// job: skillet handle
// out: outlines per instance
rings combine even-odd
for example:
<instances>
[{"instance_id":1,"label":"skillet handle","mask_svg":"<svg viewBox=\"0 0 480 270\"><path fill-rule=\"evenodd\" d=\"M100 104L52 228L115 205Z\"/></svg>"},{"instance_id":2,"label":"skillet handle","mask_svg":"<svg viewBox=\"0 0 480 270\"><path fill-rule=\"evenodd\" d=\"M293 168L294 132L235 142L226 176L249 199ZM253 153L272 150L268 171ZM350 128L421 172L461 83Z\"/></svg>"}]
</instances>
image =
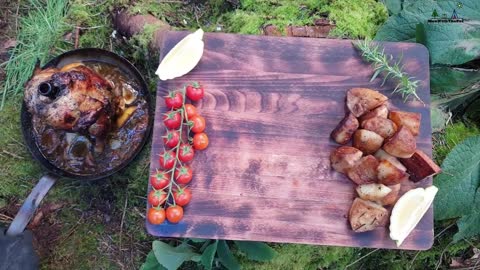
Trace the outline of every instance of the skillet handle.
<instances>
[{"instance_id":1,"label":"skillet handle","mask_svg":"<svg viewBox=\"0 0 480 270\"><path fill-rule=\"evenodd\" d=\"M19 211L10 225L6 233L9 236L16 236L22 234L25 228L29 222L43 198L53 185L58 178L59 177L49 174L45 174L47 175L42 176L37 184L24 202Z\"/></svg>"}]
</instances>

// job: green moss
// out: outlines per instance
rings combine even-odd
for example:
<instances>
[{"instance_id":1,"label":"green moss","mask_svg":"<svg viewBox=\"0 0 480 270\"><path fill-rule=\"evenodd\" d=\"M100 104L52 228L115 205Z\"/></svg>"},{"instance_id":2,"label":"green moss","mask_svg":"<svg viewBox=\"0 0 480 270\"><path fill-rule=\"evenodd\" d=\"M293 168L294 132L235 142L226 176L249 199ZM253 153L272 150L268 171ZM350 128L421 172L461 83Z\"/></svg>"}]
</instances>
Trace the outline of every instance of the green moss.
<instances>
[{"instance_id":1,"label":"green moss","mask_svg":"<svg viewBox=\"0 0 480 270\"><path fill-rule=\"evenodd\" d=\"M289 25L303 26L304 25L313 25L314 19L322 17L324 14L328 14L329 19L335 21L337 26L331 33L332 36L338 36L356 38L373 37L379 27L388 17L388 13L384 5L373 0L364 1L360 0L316 1L311 0L305 1L281 0L275 1L265 0L261 1L249 0L242 0L240 8L221 17L219 23L224 25L225 31L246 34L260 34L262 26L270 24L277 26L279 30L284 32L285 27Z\"/></svg>"},{"instance_id":2,"label":"green moss","mask_svg":"<svg viewBox=\"0 0 480 270\"><path fill-rule=\"evenodd\" d=\"M329 247L295 244L280 244L273 247L279 253L272 261L263 263L249 261L243 256L240 257L240 261L243 269L260 269L264 270L289 269L344 269L349 263L354 262L358 255L354 248Z\"/></svg>"},{"instance_id":3,"label":"green moss","mask_svg":"<svg viewBox=\"0 0 480 270\"><path fill-rule=\"evenodd\" d=\"M79 37L79 48L85 47L110 48L112 44L111 37L110 37L113 30L111 23L111 19L109 15L110 12L113 8L113 1L103 1L101 2L89 0L76 0L72 1L68 15L68 22L73 28L77 26L81 28L81 33Z\"/></svg>"},{"instance_id":4,"label":"green moss","mask_svg":"<svg viewBox=\"0 0 480 270\"><path fill-rule=\"evenodd\" d=\"M337 27L330 33L333 36L342 36L353 38L363 38L367 37L372 38L380 26L385 22L388 17L388 11L384 5L374 0L336 0L326 9L329 13L329 19L335 21Z\"/></svg>"},{"instance_id":5,"label":"green moss","mask_svg":"<svg viewBox=\"0 0 480 270\"><path fill-rule=\"evenodd\" d=\"M0 197L21 197L25 196L36 180L41 174L41 168L33 160L28 150L24 144L21 133L20 114L21 97L17 96L7 102L1 112L0 123L0 153L0 177L1 181L0 188Z\"/></svg>"},{"instance_id":6,"label":"green moss","mask_svg":"<svg viewBox=\"0 0 480 270\"><path fill-rule=\"evenodd\" d=\"M434 157L437 163L441 164L447 155L457 144L461 142L465 139L472 136L479 135L480 131L474 124L470 123L457 122L447 126L443 132L438 134L434 134Z\"/></svg>"}]
</instances>

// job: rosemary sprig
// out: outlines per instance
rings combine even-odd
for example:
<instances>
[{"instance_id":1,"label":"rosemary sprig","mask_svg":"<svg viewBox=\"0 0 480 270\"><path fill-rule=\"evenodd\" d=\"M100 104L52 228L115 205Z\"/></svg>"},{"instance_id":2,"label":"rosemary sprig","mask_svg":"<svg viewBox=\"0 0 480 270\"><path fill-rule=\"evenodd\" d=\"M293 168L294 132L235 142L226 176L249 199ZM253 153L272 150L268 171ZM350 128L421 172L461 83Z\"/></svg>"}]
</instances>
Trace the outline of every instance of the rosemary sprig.
<instances>
[{"instance_id":1,"label":"rosemary sprig","mask_svg":"<svg viewBox=\"0 0 480 270\"><path fill-rule=\"evenodd\" d=\"M419 97L416 92L417 87L420 82L419 80L414 80L414 77L410 77L409 75L402 71L401 60L395 62L392 55L386 55L383 48L381 50L379 45L372 44L372 42L368 40L353 42L353 45L360 51L362 58L366 61L371 62L375 71L370 81L373 81L381 72L384 76L382 87L388 78L394 78L398 82L392 93L400 93L405 103L410 97L413 97L423 103L423 102Z\"/></svg>"}]
</instances>

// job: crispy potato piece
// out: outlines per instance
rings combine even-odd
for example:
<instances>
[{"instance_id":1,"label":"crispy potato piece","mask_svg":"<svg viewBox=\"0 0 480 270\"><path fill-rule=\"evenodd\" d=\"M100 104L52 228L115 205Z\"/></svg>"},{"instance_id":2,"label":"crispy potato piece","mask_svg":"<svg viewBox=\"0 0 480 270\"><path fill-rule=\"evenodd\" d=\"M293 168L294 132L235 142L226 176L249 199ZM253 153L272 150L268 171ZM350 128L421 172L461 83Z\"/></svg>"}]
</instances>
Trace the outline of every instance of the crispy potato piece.
<instances>
[{"instance_id":1,"label":"crispy potato piece","mask_svg":"<svg viewBox=\"0 0 480 270\"><path fill-rule=\"evenodd\" d=\"M408 171L411 175L411 181L417 182L427 177L435 175L441 172L441 168L427 155L422 151L417 149L413 155L409 158L405 159L399 159L404 164Z\"/></svg>"},{"instance_id":2,"label":"crispy potato piece","mask_svg":"<svg viewBox=\"0 0 480 270\"><path fill-rule=\"evenodd\" d=\"M386 104L384 104L363 115L359 118L359 121L362 122L368 119L375 117L388 118L388 108Z\"/></svg>"},{"instance_id":3,"label":"crispy potato piece","mask_svg":"<svg viewBox=\"0 0 480 270\"><path fill-rule=\"evenodd\" d=\"M380 149L384 140L384 138L375 132L364 129L359 129L354 133L353 142L353 146L368 155L369 154L375 153L378 149Z\"/></svg>"},{"instance_id":4,"label":"crispy potato piece","mask_svg":"<svg viewBox=\"0 0 480 270\"><path fill-rule=\"evenodd\" d=\"M360 198L356 198L353 203L350 209L349 214L349 218L350 224L352 228L355 232L363 232L373 230L377 227L381 226L386 224L388 217L388 211L383 207L377 204Z\"/></svg>"},{"instance_id":5,"label":"crispy potato piece","mask_svg":"<svg viewBox=\"0 0 480 270\"><path fill-rule=\"evenodd\" d=\"M384 205L393 205L398 199L399 192L401 187L401 184L398 184L394 185L388 186L391 190L386 196L379 201L378 202L379 204Z\"/></svg>"},{"instance_id":6,"label":"crispy potato piece","mask_svg":"<svg viewBox=\"0 0 480 270\"><path fill-rule=\"evenodd\" d=\"M352 113L348 113L332 132L331 135L334 141L340 144L345 144L349 141L354 133L358 128L359 127L359 123L357 119Z\"/></svg>"},{"instance_id":7,"label":"crispy potato piece","mask_svg":"<svg viewBox=\"0 0 480 270\"><path fill-rule=\"evenodd\" d=\"M373 183L377 181L377 168L379 163L375 157L371 155L367 155L359 160L354 167L347 171L347 176L355 183L359 185L369 183Z\"/></svg>"},{"instance_id":8,"label":"crispy potato piece","mask_svg":"<svg viewBox=\"0 0 480 270\"><path fill-rule=\"evenodd\" d=\"M414 153L416 149L416 141L409 129L402 125L395 134L390 138L388 138L382 148L388 153L393 156L401 158L410 158ZM358 149L362 150L361 148Z\"/></svg>"},{"instance_id":9,"label":"crispy potato piece","mask_svg":"<svg viewBox=\"0 0 480 270\"><path fill-rule=\"evenodd\" d=\"M384 138L388 138L392 136L393 136L397 129L397 125L395 123L388 119L379 117L373 117L371 118L366 120L361 123L361 127L364 129L372 131L378 134Z\"/></svg>"},{"instance_id":10,"label":"crispy potato piece","mask_svg":"<svg viewBox=\"0 0 480 270\"><path fill-rule=\"evenodd\" d=\"M347 101L346 101L348 109L352 112L354 116L359 117L373 109L385 103L388 99L387 97L377 91L371 89L365 88L351 88L347 93Z\"/></svg>"},{"instance_id":11,"label":"crispy potato piece","mask_svg":"<svg viewBox=\"0 0 480 270\"><path fill-rule=\"evenodd\" d=\"M360 198L365 200L374 201L380 201L391 192L391 189L383 184L372 183L370 184L364 184L357 186L356 190Z\"/></svg>"},{"instance_id":12,"label":"crispy potato piece","mask_svg":"<svg viewBox=\"0 0 480 270\"><path fill-rule=\"evenodd\" d=\"M385 185L394 185L399 183L407 179L408 179L409 175L404 171L401 170L391 163L390 161L386 160L381 160L377 168L377 175L379 182Z\"/></svg>"},{"instance_id":13,"label":"crispy potato piece","mask_svg":"<svg viewBox=\"0 0 480 270\"><path fill-rule=\"evenodd\" d=\"M360 160L363 155L361 151L353 147L347 146L341 146L333 151L330 156L330 160L332 168L336 171L344 174L356 164Z\"/></svg>"},{"instance_id":14,"label":"crispy potato piece","mask_svg":"<svg viewBox=\"0 0 480 270\"><path fill-rule=\"evenodd\" d=\"M406 167L395 157L389 154L382 149L379 149L374 155L379 161L386 160L387 160L391 163L398 168L403 171L407 171Z\"/></svg>"},{"instance_id":15,"label":"crispy potato piece","mask_svg":"<svg viewBox=\"0 0 480 270\"><path fill-rule=\"evenodd\" d=\"M421 118L421 114L419 113L410 112L398 111L390 111L389 115L389 119L393 121L398 126L404 126L408 128L412 134L412 135L416 136L419 134L420 128Z\"/></svg>"}]
</instances>

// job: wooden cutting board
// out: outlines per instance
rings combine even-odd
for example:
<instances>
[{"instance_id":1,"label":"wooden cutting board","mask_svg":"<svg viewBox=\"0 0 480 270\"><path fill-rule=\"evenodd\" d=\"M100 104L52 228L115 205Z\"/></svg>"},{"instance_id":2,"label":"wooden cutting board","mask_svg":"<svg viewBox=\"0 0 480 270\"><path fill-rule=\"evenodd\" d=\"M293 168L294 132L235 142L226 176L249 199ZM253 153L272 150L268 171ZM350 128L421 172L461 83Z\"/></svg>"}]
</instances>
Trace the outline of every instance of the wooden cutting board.
<instances>
[{"instance_id":1,"label":"wooden cutting board","mask_svg":"<svg viewBox=\"0 0 480 270\"><path fill-rule=\"evenodd\" d=\"M363 233L353 233L346 216L355 196L354 184L344 176L331 170L328 156L337 145L328 137L331 131L343 117L345 112L344 102L346 91L353 87L366 87L379 90L391 98L389 107L422 113L421 132L417 139L419 148L431 156L432 143L431 139L428 50L421 45L410 43L384 43L386 53L403 58L404 70L421 81L417 92L426 105L416 102L403 103L401 97L390 94L395 85L389 83L381 87L382 77L371 82L372 68L361 59L348 40L338 40L253 36L216 33L207 33L204 38L205 48L203 56L197 67L185 77L158 83L156 111L151 158L151 172L158 168L158 156L163 150L162 136L166 132L161 120L166 109L163 98L168 90L179 89L185 82L198 81L204 85L206 93L204 99L195 104L207 123L206 131L211 141L206 151L196 151L193 165L194 177L190 186L193 192L192 202L185 208L185 218L178 224L147 225L148 232L154 236L206 238L318 244L324 245L396 248L386 227ZM433 216L431 208L400 248L420 250L431 248L433 240ZM161 52L162 59L187 32L167 32ZM402 193L414 186L431 186L431 179L426 179L417 185L411 182L403 184Z\"/></svg>"}]
</instances>

